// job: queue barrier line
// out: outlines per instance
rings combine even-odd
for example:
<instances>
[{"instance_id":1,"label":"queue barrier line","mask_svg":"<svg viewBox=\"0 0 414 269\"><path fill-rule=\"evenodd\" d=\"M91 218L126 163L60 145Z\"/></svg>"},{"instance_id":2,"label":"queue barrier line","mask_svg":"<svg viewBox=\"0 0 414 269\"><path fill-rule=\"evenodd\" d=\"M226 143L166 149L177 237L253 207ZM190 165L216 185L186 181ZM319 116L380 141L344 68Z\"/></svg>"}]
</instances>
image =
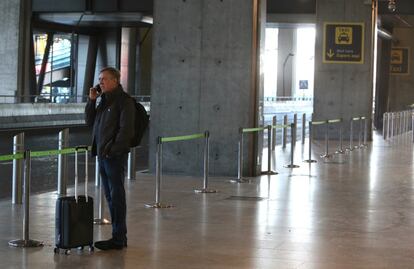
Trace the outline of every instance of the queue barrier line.
<instances>
[{"instance_id":1,"label":"queue barrier line","mask_svg":"<svg viewBox=\"0 0 414 269\"><path fill-rule=\"evenodd\" d=\"M338 123L342 122L342 119L334 119L326 121L330 124L333 123Z\"/></svg>"},{"instance_id":2,"label":"queue barrier line","mask_svg":"<svg viewBox=\"0 0 414 269\"><path fill-rule=\"evenodd\" d=\"M353 116L352 121L357 121L361 119L361 117L354 117Z\"/></svg>"},{"instance_id":3,"label":"queue barrier line","mask_svg":"<svg viewBox=\"0 0 414 269\"><path fill-rule=\"evenodd\" d=\"M327 123L326 119L325 121L312 121L308 122L311 123L313 125L319 125L326 124Z\"/></svg>"},{"instance_id":4,"label":"queue barrier line","mask_svg":"<svg viewBox=\"0 0 414 269\"><path fill-rule=\"evenodd\" d=\"M32 151L30 155L31 159L33 157L41 157L57 155L62 154L68 154L75 153L76 148L65 148L67 149L59 150L54 150L36 151ZM8 161L13 160L24 159L24 154L22 153L16 153L18 154L1 155L0 157L0 161ZM87 150L84 149L79 149L79 152L83 152ZM91 147L88 147L89 151Z\"/></svg>"},{"instance_id":5,"label":"queue barrier line","mask_svg":"<svg viewBox=\"0 0 414 269\"><path fill-rule=\"evenodd\" d=\"M258 127L256 128L243 128L242 131L244 133L257 132L262 131L268 128L266 127Z\"/></svg>"},{"instance_id":6,"label":"queue barrier line","mask_svg":"<svg viewBox=\"0 0 414 269\"><path fill-rule=\"evenodd\" d=\"M201 138L205 138L207 136L203 133L199 133L201 134L183 135L184 136L167 137L161 137L161 143L173 142L180 141L192 140Z\"/></svg>"},{"instance_id":7,"label":"queue barrier line","mask_svg":"<svg viewBox=\"0 0 414 269\"><path fill-rule=\"evenodd\" d=\"M209 131L205 131L204 133L198 134L187 135L171 137L157 137L156 165L156 171L155 198L155 203L150 204L146 204L145 207L150 208L169 208L173 207L173 205L161 203L161 190L162 168L162 147L163 143L172 142L193 140L203 138L205 139L204 154L204 168L203 189L196 189L195 192L200 193L214 193L218 191L212 190L207 188L208 181L209 155L209 138L210 136Z\"/></svg>"}]
</instances>

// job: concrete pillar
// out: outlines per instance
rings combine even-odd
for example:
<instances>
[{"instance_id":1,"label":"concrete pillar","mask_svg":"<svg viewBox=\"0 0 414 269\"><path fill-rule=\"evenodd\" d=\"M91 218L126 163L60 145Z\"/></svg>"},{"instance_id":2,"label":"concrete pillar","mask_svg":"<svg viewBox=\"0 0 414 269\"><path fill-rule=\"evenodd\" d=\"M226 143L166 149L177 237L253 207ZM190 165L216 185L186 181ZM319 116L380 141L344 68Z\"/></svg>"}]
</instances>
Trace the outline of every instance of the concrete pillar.
<instances>
[{"instance_id":1,"label":"concrete pillar","mask_svg":"<svg viewBox=\"0 0 414 269\"><path fill-rule=\"evenodd\" d=\"M372 58L371 35L371 5L366 4L360 0L317 0L316 14L317 14L315 51L315 76L314 99L314 119L319 120L343 118L346 123L351 117L364 116L371 118L372 109L373 83L371 65ZM323 63L323 50L324 22L359 22L364 23L364 55L362 64L330 63ZM322 133L315 129L315 136L322 137ZM350 131L347 128L343 131Z\"/></svg>"},{"instance_id":2,"label":"concrete pillar","mask_svg":"<svg viewBox=\"0 0 414 269\"><path fill-rule=\"evenodd\" d=\"M135 95L135 83L137 71L136 72L137 46L137 28L128 28L124 27L126 28L122 28L122 34L121 43L122 41L121 50L121 66L120 70L121 74L121 83L126 91L127 90L130 94Z\"/></svg>"},{"instance_id":3,"label":"concrete pillar","mask_svg":"<svg viewBox=\"0 0 414 269\"><path fill-rule=\"evenodd\" d=\"M86 96L88 96L90 87L96 84L97 82L95 79L95 72L97 56L98 46L98 40L97 36L91 35L89 39L86 58L84 78L83 85L83 94L82 94L84 97L83 101L86 101Z\"/></svg>"},{"instance_id":4,"label":"concrete pillar","mask_svg":"<svg viewBox=\"0 0 414 269\"><path fill-rule=\"evenodd\" d=\"M139 79L136 80L136 87L138 90L137 95L151 95L151 81L152 59L152 27L150 28L140 28L139 35L140 42L139 43L139 63L138 61L139 67L136 69L139 70Z\"/></svg>"},{"instance_id":5,"label":"concrete pillar","mask_svg":"<svg viewBox=\"0 0 414 269\"><path fill-rule=\"evenodd\" d=\"M31 33L30 29L31 13L31 1L15 0L17 1L0 1L0 58L2 59L2 63L0 66L0 79L2 82L2 86L0 90L0 94L7 95L17 95L30 94L30 84L29 82L30 78L28 73L31 65L29 60L30 56L30 38ZM10 101L14 101L12 98Z\"/></svg>"},{"instance_id":6,"label":"concrete pillar","mask_svg":"<svg viewBox=\"0 0 414 269\"><path fill-rule=\"evenodd\" d=\"M264 31L266 10L265 1L216 0L212 1L196 0L191 1L173 0L154 0L153 44L150 143L150 168L154 171L155 157L155 142L157 136L171 136L203 132L208 129L211 135L210 146L210 175L237 175L237 144L239 127L253 127L263 123L263 105L261 101L263 93L263 77L260 72L260 59L264 46ZM203 140L165 145L163 149L163 171L196 175L202 175L203 151ZM257 173L261 164L261 135L254 138L246 138L245 151L245 175Z\"/></svg>"},{"instance_id":7,"label":"concrete pillar","mask_svg":"<svg viewBox=\"0 0 414 269\"><path fill-rule=\"evenodd\" d=\"M293 66L295 51L294 41L296 33L296 30L293 28L279 28L278 43L278 78L277 95L278 97L291 96L293 95L292 90L292 82Z\"/></svg>"}]
</instances>

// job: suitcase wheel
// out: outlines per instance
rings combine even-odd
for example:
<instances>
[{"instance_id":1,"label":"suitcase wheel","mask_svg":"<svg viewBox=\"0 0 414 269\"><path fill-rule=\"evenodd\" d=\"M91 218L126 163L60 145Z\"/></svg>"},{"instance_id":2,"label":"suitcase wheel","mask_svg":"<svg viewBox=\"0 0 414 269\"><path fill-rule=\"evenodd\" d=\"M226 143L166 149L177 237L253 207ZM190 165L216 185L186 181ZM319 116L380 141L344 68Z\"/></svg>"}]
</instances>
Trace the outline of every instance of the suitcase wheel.
<instances>
[{"instance_id":1,"label":"suitcase wheel","mask_svg":"<svg viewBox=\"0 0 414 269\"><path fill-rule=\"evenodd\" d=\"M64 253L66 254L64 255L70 255L71 251L70 249L66 249Z\"/></svg>"},{"instance_id":2,"label":"suitcase wheel","mask_svg":"<svg viewBox=\"0 0 414 269\"><path fill-rule=\"evenodd\" d=\"M55 247L54 249L54 253L57 254L59 253L59 248Z\"/></svg>"},{"instance_id":3,"label":"suitcase wheel","mask_svg":"<svg viewBox=\"0 0 414 269\"><path fill-rule=\"evenodd\" d=\"M89 252L93 252L94 250L94 246L90 245L89 248Z\"/></svg>"}]
</instances>

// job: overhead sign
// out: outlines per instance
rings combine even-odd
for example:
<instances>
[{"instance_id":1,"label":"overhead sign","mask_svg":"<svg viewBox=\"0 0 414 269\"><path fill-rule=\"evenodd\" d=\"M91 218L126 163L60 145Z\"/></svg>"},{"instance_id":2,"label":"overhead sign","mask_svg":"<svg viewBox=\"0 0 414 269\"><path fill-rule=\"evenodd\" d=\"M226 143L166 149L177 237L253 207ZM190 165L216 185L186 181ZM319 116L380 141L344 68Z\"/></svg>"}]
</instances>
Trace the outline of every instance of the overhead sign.
<instances>
[{"instance_id":1,"label":"overhead sign","mask_svg":"<svg viewBox=\"0 0 414 269\"><path fill-rule=\"evenodd\" d=\"M299 89L308 89L308 80L299 80Z\"/></svg>"},{"instance_id":2,"label":"overhead sign","mask_svg":"<svg viewBox=\"0 0 414 269\"><path fill-rule=\"evenodd\" d=\"M341 23L328 23L324 23L323 57L323 63L335 63L358 64L363 64L364 60L364 23L349 23L345 22Z\"/></svg>"},{"instance_id":3,"label":"overhead sign","mask_svg":"<svg viewBox=\"0 0 414 269\"><path fill-rule=\"evenodd\" d=\"M390 73L394 75L408 75L409 73L409 48L407 47L393 47L391 50L390 69Z\"/></svg>"}]
</instances>

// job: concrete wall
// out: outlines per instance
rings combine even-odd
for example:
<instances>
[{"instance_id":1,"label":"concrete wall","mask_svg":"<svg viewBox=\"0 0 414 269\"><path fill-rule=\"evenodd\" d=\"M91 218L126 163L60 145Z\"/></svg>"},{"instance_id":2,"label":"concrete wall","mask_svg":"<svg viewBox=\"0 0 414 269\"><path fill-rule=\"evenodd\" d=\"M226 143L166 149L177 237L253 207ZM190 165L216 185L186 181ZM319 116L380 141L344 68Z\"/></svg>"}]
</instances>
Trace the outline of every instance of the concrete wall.
<instances>
[{"instance_id":1,"label":"concrete wall","mask_svg":"<svg viewBox=\"0 0 414 269\"><path fill-rule=\"evenodd\" d=\"M254 45L253 38L256 25L254 23L254 1L231 0L227 1L210 1L154 0L154 8L152 78L150 145L150 168L154 169L155 159L155 137L160 136L172 136L197 133L207 130L211 132L210 155L210 175L237 175L237 153L238 127L253 127L258 120L256 116L260 106L257 102L260 89L260 77L256 73L258 57L254 56L260 48ZM164 145L163 171L198 175L202 173L202 141L185 142ZM248 155L247 144L252 155L253 143L246 142L245 161L252 169L254 156Z\"/></svg>"},{"instance_id":2,"label":"concrete wall","mask_svg":"<svg viewBox=\"0 0 414 269\"><path fill-rule=\"evenodd\" d=\"M393 35L398 41L397 47L410 47L409 58L409 65L410 75L398 75L392 74L390 75L388 111L398 111L407 109L407 106L414 103L414 61L414 55L413 51L414 45L414 30L411 28L394 28Z\"/></svg>"},{"instance_id":3,"label":"concrete wall","mask_svg":"<svg viewBox=\"0 0 414 269\"><path fill-rule=\"evenodd\" d=\"M341 118L347 121L352 117L357 116L366 116L371 117L372 109L372 84L371 61L371 6L362 4L365 1L357 0L317 0L317 7L316 41L315 46L315 78L314 101L314 120L321 120ZM364 60L363 64L327 64L322 62L324 22L363 22L365 25L365 46ZM348 123L345 128L350 128Z\"/></svg>"},{"instance_id":4,"label":"concrete wall","mask_svg":"<svg viewBox=\"0 0 414 269\"><path fill-rule=\"evenodd\" d=\"M18 70L19 41L20 5L20 1L0 1L0 57L1 61L0 70L0 81L2 81L2 86L0 89L0 95L15 95L17 88L18 80L17 76Z\"/></svg>"}]
</instances>

